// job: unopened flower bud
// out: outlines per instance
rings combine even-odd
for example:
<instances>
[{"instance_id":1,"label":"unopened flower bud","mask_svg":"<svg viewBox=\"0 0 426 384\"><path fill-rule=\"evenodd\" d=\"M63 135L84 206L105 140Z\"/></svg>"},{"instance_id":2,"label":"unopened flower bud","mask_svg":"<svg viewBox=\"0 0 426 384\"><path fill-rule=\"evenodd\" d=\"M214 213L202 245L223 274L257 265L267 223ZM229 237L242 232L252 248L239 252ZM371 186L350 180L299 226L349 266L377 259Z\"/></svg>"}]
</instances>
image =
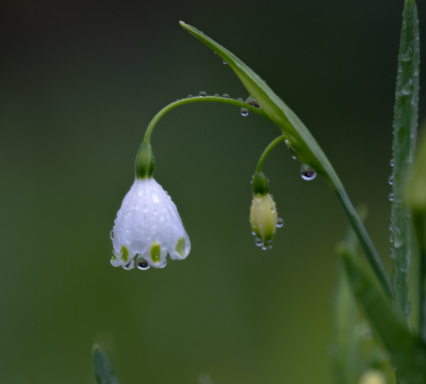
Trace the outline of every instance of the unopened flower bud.
<instances>
[{"instance_id":1,"label":"unopened flower bud","mask_svg":"<svg viewBox=\"0 0 426 384\"><path fill-rule=\"evenodd\" d=\"M278 219L276 205L272 197L268 192L268 182L265 175L261 172L257 172L254 177L253 182L253 187L254 195L251 208L250 221L253 232L256 237L256 244L263 247L264 249L271 248L274 235L277 227Z\"/></svg>"}]
</instances>

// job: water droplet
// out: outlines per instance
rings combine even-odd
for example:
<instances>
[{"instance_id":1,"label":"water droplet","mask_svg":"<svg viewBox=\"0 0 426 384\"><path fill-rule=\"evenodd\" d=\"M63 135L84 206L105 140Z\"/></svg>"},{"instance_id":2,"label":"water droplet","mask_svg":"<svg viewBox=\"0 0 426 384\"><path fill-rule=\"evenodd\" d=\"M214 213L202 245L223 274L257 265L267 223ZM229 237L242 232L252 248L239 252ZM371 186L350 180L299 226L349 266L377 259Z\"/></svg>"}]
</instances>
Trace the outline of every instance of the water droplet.
<instances>
[{"instance_id":1,"label":"water droplet","mask_svg":"<svg viewBox=\"0 0 426 384\"><path fill-rule=\"evenodd\" d=\"M187 98L192 98L192 95L190 93Z\"/></svg>"},{"instance_id":2,"label":"water droplet","mask_svg":"<svg viewBox=\"0 0 426 384\"><path fill-rule=\"evenodd\" d=\"M317 174L316 173L312 168L305 164L302 164L301 167L301 176L303 180L309 181L314 180Z\"/></svg>"},{"instance_id":3,"label":"water droplet","mask_svg":"<svg viewBox=\"0 0 426 384\"><path fill-rule=\"evenodd\" d=\"M391 175L388 180L388 183L391 185L393 185L393 175Z\"/></svg>"},{"instance_id":4,"label":"water droplet","mask_svg":"<svg viewBox=\"0 0 426 384\"><path fill-rule=\"evenodd\" d=\"M130 262L123 266L123 269L128 270L130 270L134 268L134 264L132 260L131 262Z\"/></svg>"},{"instance_id":5,"label":"water droplet","mask_svg":"<svg viewBox=\"0 0 426 384\"><path fill-rule=\"evenodd\" d=\"M255 240L255 244L258 246L263 246L263 242L261 238L260 237L256 237Z\"/></svg>"},{"instance_id":6,"label":"water droplet","mask_svg":"<svg viewBox=\"0 0 426 384\"><path fill-rule=\"evenodd\" d=\"M230 98L229 94L225 94L227 93L223 94L223 96L221 97L229 99Z\"/></svg>"},{"instance_id":7,"label":"water droplet","mask_svg":"<svg viewBox=\"0 0 426 384\"><path fill-rule=\"evenodd\" d=\"M158 195L154 192L151 194L153 202L157 204L160 202Z\"/></svg>"},{"instance_id":8,"label":"water droplet","mask_svg":"<svg viewBox=\"0 0 426 384\"><path fill-rule=\"evenodd\" d=\"M267 250L267 247L263 245L262 248L262 250Z\"/></svg>"},{"instance_id":9,"label":"water droplet","mask_svg":"<svg viewBox=\"0 0 426 384\"><path fill-rule=\"evenodd\" d=\"M256 108L260 108L259 109L261 108L259 104L256 100L253 99L249 101L248 104Z\"/></svg>"},{"instance_id":10,"label":"water droplet","mask_svg":"<svg viewBox=\"0 0 426 384\"><path fill-rule=\"evenodd\" d=\"M219 97L221 96L217 93L215 93L214 95L215 97Z\"/></svg>"},{"instance_id":11,"label":"water droplet","mask_svg":"<svg viewBox=\"0 0 426 384\"><path fill-rule=\"evenodd\" d=\"M394 195L395 194L391 193L389 195L389 200L392 201L394 200Z\"/></svg>"},{"instance_id":12,"label":"water droplet","mask_svg":"<svg viewBox=\"0 0 426 384\"><path fill-rule=\"evenodd\" d=\"M244 101L242 98L238 98L237 101L241 102L245 102Z\"/></svg>"},{"instance_id":13,"label":"water droplet","mask_svg":"<svg viewBox=\"0 0 426 384\"><path fill-rule=\"evenodd\" d=\"M160 268L165 268L167 265L167 260L163 260L160 265Z\"/></svg>"},{"instance_id":14,"label":"water droplet","mask_svg":"<svg viewBox=\"0 0 426 384\"><path fill-rule=\"evenodd\" d=\"M257 234L253 231L251 232L254 237L255 235Z\"/></svg>"},{"instance_id":15,"label":"water droplet","mask_svg":"<svg viewBox=\"0 0 426 384\"><path fill-rule=\"evenodd\" d=\"M401 56L401 61L406 62L407 62L411 61L412 57L412 48L410 47L408 47L407 51L403 54Z\"/></svg>"},{"instance_id":16,"label":"water droplet","mask_svg":"<svg viewBox=\"0 0 426 384\"><path fill-rule=\"evenodd\" d=\"M111 240L115 239L114 238L114 230L111 230L110 235Z\"/></svg>"},{"instance_id":17,"label":"water droplet","mask_svg":"<svg viewBox=\"0 0 426 384\"><path fill-rule=\"evenodd\" d=\"M391 159L390 162L390 166L393 167L394 165L394 159Z\"/></svg>"},{"instance_id":18,"label":"water droplet","mask_svg":"<svg viewBox=\"0 0 426 384\"><path fill-rule=\"evenodd\" d=\"M225 61L223 61L223 64L225 65L229 64Z\"/></svg>"},{"instance_id":19,"label":"water droplet","mask_svg":"<svg viewBox=\"0 0 426 384\"><path fill-rule=\"evenodd\" d=\"M405 95L410 95L412 92L413 82L411 78L407 82L403 87L402 90L402 94Z\"/></svg>"},{"instance_id":20,"label":"water droplet","mask_svg":"<svg viewBox=\"0 0 426 384\"><path fill-rule=\"evenodd\" d=\"M150 268L150 265L147 260L143 259L142 259L138 261L137 265L138 269L142 270L146 270Z\"/></svg>"},{"instance_id":21,"label":"water droplet","mask_svg":"<svg viewBox=\"0 0 426 384\"><path fill-rule=\"evenodd\" d=\"M389 227L389 229L391 232L393 227L392 226L392 223Z\"/></svg>"},{"instance_id":22,"label":"water droplet","mask_svg":"<svg viewBox=\"0 0 426 384\"><path fill-rule=\"evenodd\" d=\"M246 115L247 117L249 113L248 109L244 108L241 108L241 115L245 117Z\"/></svg>"},{"instance_id":23,"label":"water droplet","mask_svg":"<svg viewBox=\"0 0 426 384\"><path fill-rule=\"evenodd\" d=\"M390 242L393 243L393 237L394 236L390 235ZM393 258L393 255L391 255L391 258Z\"/></svg>"},{"instance_id":24,"label":"water droplet","mask_svg":"<svg viewBox=\"0 0 426 384\"><path fill-rule=\"evenodd\" d=\"M199 94L200 97L206 97L206 95L207 95L205 91L201 91Z\"/></svg>"},{"instance_id":25,"label":"water droplet","mask_svg":"<svg viewBox=\"0 0 426 384\"><path fill-rule=\"evenodd\" d=\"M284 222L282 218L278 218L277 220L276 227L279 228L283 227L284 223Z\"/></svg>"}]
</instances>

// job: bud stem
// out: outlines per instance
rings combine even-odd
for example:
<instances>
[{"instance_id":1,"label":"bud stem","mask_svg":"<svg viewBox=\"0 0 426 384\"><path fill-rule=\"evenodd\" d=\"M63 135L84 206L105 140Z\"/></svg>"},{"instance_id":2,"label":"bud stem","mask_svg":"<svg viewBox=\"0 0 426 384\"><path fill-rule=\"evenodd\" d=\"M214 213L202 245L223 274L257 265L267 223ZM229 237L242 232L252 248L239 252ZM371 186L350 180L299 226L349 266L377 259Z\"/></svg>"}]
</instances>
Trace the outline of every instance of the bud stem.
<instances>
[{"instance_id":1,"label":"bud stem","mask_svg":"<svg viewBox=\"0 0 426 384\"><path fill-rule=\"evenodd\" d=\"M264 151L259 160L256 170L258 173L262 172L262 170L263 164L266 158L274 147L280 142L284 140L285 140L285 136L281 135L272 141Z\"/></svg>"}]
</instances>

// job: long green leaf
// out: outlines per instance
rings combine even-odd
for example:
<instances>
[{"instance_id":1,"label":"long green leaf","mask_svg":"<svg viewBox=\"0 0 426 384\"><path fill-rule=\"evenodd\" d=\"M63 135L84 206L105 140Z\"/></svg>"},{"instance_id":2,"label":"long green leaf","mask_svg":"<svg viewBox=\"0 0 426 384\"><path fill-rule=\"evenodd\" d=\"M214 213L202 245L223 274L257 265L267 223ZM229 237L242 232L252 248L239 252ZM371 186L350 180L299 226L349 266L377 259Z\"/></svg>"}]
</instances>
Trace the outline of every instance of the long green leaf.
<instances>
[{"instance_id":1,"label":"long green leaf","mask_svg":"<svg viewBox=\"0 0 426 384\"><path fill-rule=\"evenodd\" d=\"M412 211L414 226L420 255L417 264L418 269L416 282L417 286L418 320L418 329L424 341L426 341L426 319L425 312L426 308L425 291L426 267L426 235L425 231L426 225L425 223L426 219L426 124L424 124L423 131L423 135L416 158L415 164L407 192L407 199Z\"/></svg>"},{"instance_id":2,"label":"long green leaf","mask_svg":"<svg viewBox=\"0 0 426 384\"><path fill-rule=\"evenodd\" d=\"M354 294L376 332L380 337L389 354L398 374L399 383L412 384L426 384L426 347L418 336L410 331L405 322L397 313L389 302L378 289L376 285L371 278L357 262L351 256L349 252L342 252L346 269Z\"/></svg>"},{"instance_id":3,"label":"long green leaf","mask_svg":"<svg viewBox=\"0 0 426 384\"><path fill-rule=\"evenodd\" d=\"M280 99L266 83L236 56L197 29L183 22L179 22L182 27L196 37L225 60L239 78L248 91L257 101L271 120L275 122L282 131L293 153L300 162L307 164L328 181L342 205L350 223L358 237L361 245L381 285L388 296L392 296L392 289L390 281L382 262L373 244L346 193L341 182L324 153L307 128L291 109Z\"/></svg>"},{"instance_id":4,"label":"long green leaf","mask_svg":"<svg viewBox=\"0 0 426 384\"><path fill-rule=\"evenodd\" d=\"M96 380L98 384L119 384L119 382L113 373L112 369L107 357L100 347L101 346L95 345L93 349L94 362L95 368L95 372Z\"/></svg>"},{"instance_id":5,"label":"long green leaf","mask_svg":"<svg viewBox=\"0 0 426 384\"><path fill-rule=\"evenodd\" d=\"M393 271L392 280L396 307L401 316L408 322L410 311L408 278L410 259L414 252L413 247L413 233L409 207L403 201L406 188L407 176L413 163L416 142L418 123L419 77L419 34L417 8L414 0L407 0L405 4L399 54L394 121L393 161L393 171L390 181L393 185L392 200L392 236L391 255L393 259Z\"/></svg>"}]
</instances>

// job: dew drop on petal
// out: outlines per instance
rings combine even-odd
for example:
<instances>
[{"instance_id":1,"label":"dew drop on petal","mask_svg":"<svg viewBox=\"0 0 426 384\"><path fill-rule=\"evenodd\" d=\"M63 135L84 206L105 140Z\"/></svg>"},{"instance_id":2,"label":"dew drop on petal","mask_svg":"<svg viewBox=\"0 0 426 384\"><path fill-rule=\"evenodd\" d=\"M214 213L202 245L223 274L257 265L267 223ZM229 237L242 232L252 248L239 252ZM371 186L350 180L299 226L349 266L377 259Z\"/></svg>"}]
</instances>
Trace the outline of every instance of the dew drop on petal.
<instances>
[{"instance_id":1,"label":"dew drop on petal","mask_svg":"<svg viewBox=\"0 0 426 384\"><path fill-rule=\"evenodd\" d=\"M114 230L111 230L110 235L111 240L115 239L114 238Z\"/></svg>"},{"instance_id":2,"label":"dew drop on petal","mask_svg":"<svg viewBox=\"0 0 426 384\"><path fill-rule=\"evenodd\" d=\"M167 265L167 261L165 260L163 260L160 265L160 268L165 268Z\"/></svg>"},{"instance_id":3,"label":"dew drop on petal","mask_svg":"<svg viewBox=\"0 0 426 384\"><path fill-rule=\"evenodd\" d=\"M260 237L256 237L255 240L255 244L258 246L263 246L263 242L261 238Z\"/></svg>"},{"instance_id":4,"label":"dew drop on petal","mask_svg":"<svg viewBox=\"0 0 426 384\"><path fill-rule=\"evenodd\" d=\"M146 270L150 268L150 265L147 260L143 259L142 259L138 261L137 266L139 270Z\"/></svg>"},{"instance_id":5,"label":"dew drop on petal","mask_svg":"<svg viewBox=\"0 0 426 384\"><path fill-rule=\"evenodd\" d=\"M391 175L388 180L388 183L391 185L393 185L393 175Z\"/></svg>"},{"instance_id":6,"label":"dew drop on petal","mask_svg":"<svg viewBox=\"0 0 426 384\"><path fill-rule=\"evenodd\" d=\"M389 200L392 201L394 200L394 195L395 194L391 193L389 195Z\"/></svg>"},{"instance_id":7,"label":"dew drop on petal","mask_svg":"<svg viewBox=\"0 0 426 384\"><path fill-rule=\"evenodd\" d=\"M393 167L394 165L394 159L391 159L390 162L390 166Z\"/></svg>"},{"instance_id":8,"label":"dew drop on petal","mask_svg":"<svg viewBox=\"0 0 426 384\"><path fill-rule=\"evenodd\" d=\"M276 227L279 228L283 227L284 223L284 222L282 218L278 218L277 220Z\"/></svg>"},{"instance_id":9,"label":"dew drop on petal","mask_svg":"<svg viewBox=\"0 0 426 384\"><path fill-rule=\"evenodd\" d=\"M128 270L129 270L133 269L134 265L134 263L132 262L130 262L123 266L123 269Z\"/></svg>"},{"instance_id":10,"label":"dew drop on petal","mask_svg":"<svg viewBox=\"0 0 426 384\"><path fill-rule=\"evenodd\" d=\"M245 117L248 116L249 112L247 108L241 108L241 115Z\"/></svg>"},{"instance_id":11,"label":"dew drop on petal","mask_svg":"<svg viewBox=\"0 0 426 384\"><path fill-rule=\"evenodd\" d=\"M205 91L201 91L199 94L200 97L206 97L206 95L207 95Z\"/></svg>"}]
</instances>

